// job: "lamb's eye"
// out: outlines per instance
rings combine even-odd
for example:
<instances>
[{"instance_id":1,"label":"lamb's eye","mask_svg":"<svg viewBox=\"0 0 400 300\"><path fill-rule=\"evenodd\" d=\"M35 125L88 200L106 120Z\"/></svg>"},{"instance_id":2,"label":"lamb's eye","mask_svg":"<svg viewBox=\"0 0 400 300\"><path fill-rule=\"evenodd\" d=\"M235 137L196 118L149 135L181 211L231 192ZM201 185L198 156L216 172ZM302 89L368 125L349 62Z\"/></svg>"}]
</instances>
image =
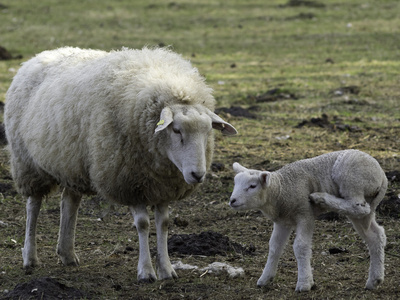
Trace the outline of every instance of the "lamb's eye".
<instances>
[{"instance_id":1,"label":"lamb's eye","mask_svg":"<svg viewBox=\"0 0 400 300\"><path fill-rule=\"evenodd\" d=\"M251 185L250 184L249 189L253 189L256 188L256 185Z\"/></svg>"},{"instance_id":2,"label":"lamb's eye","mask_svg":"<svg viewBox=\"0 0 400 300\"><path fill-rule=\"evenodd\" d=\"M173 132L177 134L181 134L180 130L176 128L173 128Z\"/></svg>"}]
</instances>

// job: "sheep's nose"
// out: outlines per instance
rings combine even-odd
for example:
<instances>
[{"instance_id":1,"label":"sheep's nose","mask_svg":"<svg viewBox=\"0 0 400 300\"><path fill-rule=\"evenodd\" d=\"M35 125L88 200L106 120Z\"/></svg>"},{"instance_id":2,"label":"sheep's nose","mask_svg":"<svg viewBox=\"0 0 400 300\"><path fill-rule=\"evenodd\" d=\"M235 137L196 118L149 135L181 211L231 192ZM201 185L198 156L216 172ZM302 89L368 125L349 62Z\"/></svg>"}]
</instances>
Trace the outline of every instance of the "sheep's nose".
<instances>
[{"instance_id":1,"label":"sheep's nose","mask_svg":"<svg viewBox=\"0 0 400 300\"><path fill-rule=\"evenodd\" d=\"M192 171L191 174L193 178L194 178L200 183L204 181L205 172L196 172Z\"/></svg>"},{"instance_id":2,"label":"sheep's nose","mask_svg":"<svg viewBox=\"0 0 400 300\"><path fill-rule=\"evenodd\" d=\"M232 199L230 199L230 203L229 203L231 207L237 200L234 198Z\"/></svg>"}]
</instances>

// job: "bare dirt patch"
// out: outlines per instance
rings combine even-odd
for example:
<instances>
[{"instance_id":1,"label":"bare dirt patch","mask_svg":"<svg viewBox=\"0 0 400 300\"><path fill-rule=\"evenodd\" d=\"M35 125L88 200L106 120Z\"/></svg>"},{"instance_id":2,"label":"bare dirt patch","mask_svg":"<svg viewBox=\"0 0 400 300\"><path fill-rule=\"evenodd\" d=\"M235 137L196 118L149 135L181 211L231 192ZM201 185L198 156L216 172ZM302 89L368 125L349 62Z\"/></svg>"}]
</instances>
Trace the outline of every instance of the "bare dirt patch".
<instances>
[{"instance_id":1,"label":"bare dirt patch","mask_svg":"<svg viewBox=\"0 0 400 300\"><path fill-rule=\"evenodd\" d=\"M255 250L254 244L248 247L244 247L236 242L231 241L228 237L216 232L209 231L207 232L202 232L199 234L191 234L187 235L183 234L176 234L171 236L168 241L168 249L169 253L176 253L188 255L200 255L211 256L220 255L225 256L229 253L249 254L253 254Z\"/></svg>"},{"instance_id":2,"label":"bare dirt patch","mask_svg":"<svg viewBox=\"0 0 400 300\"><path fill-rule=\"evenodd\" d=\"M47 277L42 277L25 283L21 283L17 284L15 288L10 292L5 295L2 299L6 300L8 299L12 300L17 299L41 299L45 300L62 299L90 299L87 295L76 289L65 285L57 281L56 279Z\"/></svg>"}]
</instances>

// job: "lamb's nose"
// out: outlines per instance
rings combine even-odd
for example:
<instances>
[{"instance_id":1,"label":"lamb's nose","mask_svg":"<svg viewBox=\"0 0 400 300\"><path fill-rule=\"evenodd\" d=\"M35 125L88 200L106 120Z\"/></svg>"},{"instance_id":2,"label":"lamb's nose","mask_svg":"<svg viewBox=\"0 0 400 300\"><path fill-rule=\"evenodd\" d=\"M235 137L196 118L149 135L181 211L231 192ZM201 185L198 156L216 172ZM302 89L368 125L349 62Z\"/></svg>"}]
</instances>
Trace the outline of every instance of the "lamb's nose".
<instances>
[{"instance_id":1,"label":"lamb's nose","mask_svg":"<svg viewBox=\"0 0 400 300\"><path fill-rule=\"evenodd\" d=\"M236 199L232 198L234 199L230 199L230 203L228 203L232 206L236 201Z\"/></svg>"},{"instance_id":2,"label":"lamb's nose","mask_svg":"<svg viewBox=\"0 0 400 300\"><path fill-rule=\"evenodd\" d=\"M205 172L196 172L192 171L191 174L193 178L194 178L200 183L204 181Z\"/></svg>"}]
</instances>

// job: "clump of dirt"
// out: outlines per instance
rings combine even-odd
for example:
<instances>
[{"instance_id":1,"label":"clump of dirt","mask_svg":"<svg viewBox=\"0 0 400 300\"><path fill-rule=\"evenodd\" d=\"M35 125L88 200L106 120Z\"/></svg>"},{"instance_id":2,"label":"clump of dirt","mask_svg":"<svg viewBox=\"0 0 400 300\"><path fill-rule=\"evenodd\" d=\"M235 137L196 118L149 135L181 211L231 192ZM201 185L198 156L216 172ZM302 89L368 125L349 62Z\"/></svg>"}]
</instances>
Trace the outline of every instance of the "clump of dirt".
<instances>
[{"instance_id":1,"label":"clump of dirt","mask_svg":"<svg viewBox=\"0 0 400 300\"><path fill-rule=\"evenodd\" d=\"M384 200L378 205L377 210L378 213L383 216L387 216L396 219L400 219L400 194L399 194L392 190L389 190L386 195L387 199Z\"/></svg>"},{"instance_id":2,"label":"clump of dirt","mask_svg":"<svg viewBox=\"0 0 400 300\"><path fill-rule=\"evenodd\" d=\"M54 299L90 299L90 297L84 293L79 290L65 285L52 278L47 277L43 277L31 281L26 283L21 283L17 284L15 288L11 291L5 295L4 300L9 299L40 299L47 300Z\"/></svg>"},{"instance_id":3,"label":"clump of dirt","mask_svg":"<svg viewBox=\"0 0 400 300\"><path fill-rule=\"evenodd\" d=\"M311 20L316 18L316 15L312 13L300 13L300 14L286 18L286 20L290 21L293 20Z\"/></svg>"},{"instance_id":4,"label":"clump of dirt","mask_svg":"<svg viewBox=\"0 0 400 300\"><path fill-rule=\"evenodd\" d=\"M255 251L255 245L250 245L249 247L245 247L235 242L230 241L228 237L216 232L209 231L198 234L192 234L172 235L168 241L168 253L177 253L187 255L196 255L213 256L218 255L225 256L229 253L237 253L245 255L253 254Z\"/></svg>"},{"instance_id":5,"label":"clump of dirt","mask_svg":"<svg viewBox=\"0 0 400 300\"><path fill-rule=\"evenodd\" d=\"M317 2L318 1L302 0L290 0L285 4L279 6L282 7L300 7L300 6L316 8L324 8L325 6L325 4Z\"/></svg>"},{"instance_id":6,"label":"clump of dirt","mask_svg":"<svg viewBox=\"0 0 400 300\"><path fill-rule=\"evenodd\" d=\"M345 253L349 253L349 251L348 250L341 247L331 247L333 248L329 248L329 254L333 255L338 254Z\"/></svg>"},{"instance_id":7,"label":"clump of dirt","mask_svg":"<svg viewBox=\"0 0 400 300\"><path fill-rule=\"evenodd\" d=\"M5 132L5 128L3 123L0 123L0 145L5 145L7 144L7 140Z\"/></svg>"},{"instance_id":8,"label":"clump of dirt","mask_svg":"<svg viewBox=\"0 0 400 300\"><path fill-rule=\"evenodd\" d=\"M387 178L389 182L399 182L400 184L400 171L396 170L391 171L385 172Z\"/></svg>"},{"instance_id":9,"label":"clump of dirt","mask_svg":"<svg viewBox=\"0 0 400 300\"><path fill-rule=\"evenodd\" d=\"M343 87L342 87L332 90L331 93L332 94L336 96L341 96L346 94L350 94L357 95L360 93L360 87L356 86L345 86Z\"/></svg>"},{"instance_id":10,"label":"clump of dirt","mask_svg":"<svg viewBox=\"0 0 400 300\"><path fill-rule=\"evenodd\" d=\"M22 55L12 56L12 54L4 48L5 47L0 46L0 60L6 60L17 59L21 59L22 57Z\"/></svg>"},{"instance_id":11,"label":"clump of dirt","mask_svg":"<svg viewBox=\"0 0 400 300\"><path fill-rule=\"evenodd\" d=\"M299 97L293 93L287 90L279 88L276 88L269 90L265 93L255 96L256 103L257 102L273 102L283 100L295 100L299 99Z\"/></svg>"},{"instance_id":12,"label":"clump of dirt","mask_svg":"<svg viewBox=\"0 0 400 300\"><path fill-rule=\"evenodd\" d=\"M322 114L322 117L312 118L309 120L304 120L294 127L297 128L301 128L305 126L312 127L317 127L324 128L328 129L332 131L342 131L357 132L361 132L362 130L358 126L354 125L342 124L339 120L334 117L334 123L330 121L329 122L329 118L326 114Z\"/></svg>"},{"instance_id":13,"label":"clump of dirt","mask_svg":"<svg viewBox=\"0 0 400 300\"><path fill-rule=\"evenodd\" d=\"M224 108L226 107L221 108L217 108L215 111L216 114L220 114L222 112L229 114L233 116L242 117L253 119L257 118L255 117L257 116L249 111L252 109L245 109L239 106L232 106L229 108Z\"/></svg>"},{"instance_id":14,"label":"clump of dirt","mask_svg":"<svg viewBox=\"0 0 400 300\"><path fill-rule=\"evenodd\" d=\"M18 194L14 188L13 184L10 183L0 182L0 193L6 196L14 196Z\"/></svg>"},{"instance_id":15,"label":"clump of dirt","mask_svg":"<svg viewBox=\"0 0 400 300\"><path fill-rule=\"evenodd\" d=\"M224 171L225 169L225 165L223 163L217 162L213 162L211 165L211 169L213 172L217 172Z\"/></svg>"}]
</instances>

